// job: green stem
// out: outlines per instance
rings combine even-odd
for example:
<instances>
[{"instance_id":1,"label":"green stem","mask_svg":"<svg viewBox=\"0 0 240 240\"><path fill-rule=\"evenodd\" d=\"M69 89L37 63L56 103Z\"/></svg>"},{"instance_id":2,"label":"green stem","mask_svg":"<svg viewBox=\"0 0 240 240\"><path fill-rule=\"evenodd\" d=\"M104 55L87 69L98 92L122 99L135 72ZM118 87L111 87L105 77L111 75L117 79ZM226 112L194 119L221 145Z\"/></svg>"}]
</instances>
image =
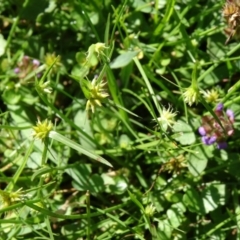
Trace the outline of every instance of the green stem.
<instances>
[{"instance_id":1,"label":"green stem","mask_svg":"<svg viewBox=\"0 0 240 240\"><path fill-rule=\"evenodd\" d=\"M33 203L39 202L41 200L37 199L37 200L33 200L27 201L23 203L22 202L11 206L13 209L13 207L16 208L24 205L28 206L33 209L51 217L62 219L86 219L89 217L97 217L102 215L106 215L110 212L120 209L130 203L127 202L110 208L108 208L103 210L101 209L95 208L96 212L91 213L90 215L84 214L80 214L68 215L55 213L51 211L46 208L41 207ZM8 211L6 210L11 208L9 206L8 208L2 209L0 209L0 213L3 212Z\"/></svg>"},{"instance_id":2,"label":"green stem","mask_svg":"<svg viewBox=\"0 0 240 240\"><path fill-rule=\"evenodd\" d=\"M235 210L235 214L233 214L233 219L236 223L237 229L238 230L237 233L237 239L240 239L240 214L239 216L240 212L240 208L239 206L238 195L239 197L238 191L236 187L234 187L233 192L233 202Z\"/></svg>"},{"instance_id":3,"label":"green stem","mask_svg":"<svg viewBox=\"0 0 240 240\"><path fill-rule=\"evenodd\" d=\"M25 167L26 164L32 151L33 147L33 145L34 141L32 141L24 158L22 163L19 167L12 179L12 180L8 185L5 190L11 191L13 188L15 184L18 180L18 179L22 172Z\"/></svg>"},{"instance_id":4,"label":"green stem","mask_svg":"<svg viewBox=\"0 0 240 240\"><path fill-rule=\"evenodd\" d=\"M44 219L48 230L49 236L49 240L54 240L54 238L51 226L49 219L48 215L47 217L46 215Z\"/></svg>"},{"instance_id":5,"label":"green stem","mask_svg":"<svg viewBox=\"0 0 240 240\"><path fill-rule=\"evenodd\" d=\"M209 237L213 235L213 233L219 229L221 229L223 226L231 221L231 218L229 218L225 220L220 223L210 230L200 238L203 240L208 239L207 237Z\"/></svg>"},{"instance_id":6,"label":"green stem","mask_svg":"<svg viewBox=\"0 0 240 240\"><path fill-rule=\"evenodd\" d=\"M91 218L90 214L91 216L90 203L90 196L89 191L87 191L86 196L86 204L87 220L88 224L87 225L87 240L90 240L91 228L90 229L91 223Z\"/></svg>"},{"instance_id":7,"label":"green stem","mask_svg":"<svg viewBox=\"0 0 240 240\"><path fill-rule=\"evenodd\" d=\"M205 78L205 76L206 76L216 68L221 62L225 61L226 57L228 57L232 55L234 53L239 49L240 49L240 42L239 44L235 46L232 50L227 53L225 57L224 55L220 60L219 62L215 63L210 67L198 78L198 82L199 82Z\"/></svg>"},{"instance_id":8,"label":"green stem","mask_svg":"<svg viewBox=\"0 0 240 240\"><path fill-rule=\"evenodd\" d=\"M10 30L7 41L5 48L4 54L5 54L9 46L11 41L17 25L19 21L20 17L21 14L26 7L29 1L30 0L25 0L25 3L24 1L22 9L20 13L16 18L14 21L14 22Z\"/></svg>"},{"instance_id":9,"label":"green stem","mask_svg":"<svg viewBox=\"0 0 240 240\"><path fill-rule=\"evenodd\" d=\"M234 99L227 101L229 102L224 103L224 106L227 107L234 103L239 102L240 100L240 96L237 97L234 98Z\"/></svg>"},{"instance_id":10,"label":"green stem","mask_svg":"<svg viewBox=\"0 0 240 240\"><path fill-rule=\"evenodd\" d=\"M47 137L44 141L44 147L42 157L41 164L42 168L45 164L46 166L47 160L47 154L48 148L49 138Z\"/></svg>"},{"instance_id":11,"label":"green stem","mask_svg":"<svg viewBox=\"0 0 240 240\"><path fill-rule=\"evenodd\" d=\"M223 99L222 101L223 103L226 102L227 99L240 88L240 80L232 86L229 90L227 94Z\"/></svg>"},{"instance_id":12,"label":"green stem","mask_svg":"<svg viewBox=\"0 0 240 240\"><path fill-rule=\"evenodd\" d=\"M49 138L47 137L44 142L44 147L42 155L41 164L42 169L46 164L47 160L47 156L48 146ZM37 197L40 198L42 197L42 186L44 183L44 176L40 176L40 178L38 186L39 188L37 192Z\"/></svg>"},{"instance_id":13,"label":"green stem","mask_svg":"<svg viewBox=\"0 0 240 240\"><path fill-rule=\"evenodd\" d=\"M157 99L154 92L152 87L142 67L138 59L139 58L134 57L133 59L137 67L143 78L143 80L144 80L150 94L156 107L158 111L158 112L160 116L162 111Z\"/></svg>"}]
</instances>

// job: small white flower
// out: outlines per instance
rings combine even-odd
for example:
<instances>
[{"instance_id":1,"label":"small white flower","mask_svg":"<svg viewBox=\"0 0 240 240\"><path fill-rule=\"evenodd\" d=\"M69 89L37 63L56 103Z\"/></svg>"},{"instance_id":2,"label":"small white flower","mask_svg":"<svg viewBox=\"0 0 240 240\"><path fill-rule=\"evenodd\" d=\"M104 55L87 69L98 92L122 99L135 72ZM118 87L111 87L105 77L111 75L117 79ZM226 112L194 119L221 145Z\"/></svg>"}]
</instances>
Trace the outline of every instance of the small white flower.
<instances>
[{"instance_id":1,"label":"small white flower","mask_svg":"<svg viewBox=\"0 0 240 240\"><path fill-rule=\"evenodd\" d=\"M184 93L183 94L184 101L190 105L188 106L192 106L193 103L198 103L199 101L200 93L198 89L199 88L194 87L191 85L190 87L186 88Z\"/></svg>"},{"instance_id":2,"label":"small white flower","mask_svg":"<svg viewBox=\"0 0 240 240\"><path fill-rule=\"evenodd\" d=\"M166 125L170 127L172 127L172 126L175 122L175 121L174 117L175 118L177 114L176 112L173 112L173 108L172 110L170 106L168 109L164 108L163 109L160 117L157 118L157 120L160 124L164 126Z\"/></svg>"}]
</instances>

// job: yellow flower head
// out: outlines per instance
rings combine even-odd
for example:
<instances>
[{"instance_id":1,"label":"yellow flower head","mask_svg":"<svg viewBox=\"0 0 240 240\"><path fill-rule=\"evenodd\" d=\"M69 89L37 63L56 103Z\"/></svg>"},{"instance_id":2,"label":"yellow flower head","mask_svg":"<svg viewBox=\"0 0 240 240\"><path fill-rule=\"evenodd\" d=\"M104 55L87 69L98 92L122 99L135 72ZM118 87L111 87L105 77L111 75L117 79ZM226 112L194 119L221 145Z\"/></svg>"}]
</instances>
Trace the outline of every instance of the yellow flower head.
<instances>
[{"instance_id":1,"label":"yellow flower head","mask_svg":"<svg viewBox=\"0 0 240 240\"><path fill-rule=\"evenodd\" d=\"M205 91L201 91L201 94L202 92L204 99L205 97L206 102L215 104L218 103L219 98L219 94L217 90L211 89L213 90L208 91L210 90Z\"/></svg>"},{"instance_id":2,"label":"yellow flower head","mask_svg":"<svg viewBox=\"0 0 240 240\"><path fill-rule=\"evenodd\" d=\"M200 94L199 90L198 88L193 86L193 83L190 87L186 88L184 93L183 94L184 101L191 106L192 106L193 103L197 103L199 102Z\"/></svg>"},{"instance_id":3,"label":"yellow flower head","mask_svg":"<svg viewBox=\"0 0 240 240\"><path fill-rule=\"evenodd\" d=\"M88 50L86 58L87 62L90 62L92 58L94 58L95 54L98 57L104 56L103 57L107 58L108 62L109 60L105 53L104 54L104 50L108 48L109 47L106 47L105 43L101 43L99 42L95 44L92 44L88 49Z\"/></svg>"},{"instance_id":4,"label":"yellow flower head","mask_svg":"<svg viewBox=\"0 0 240 240\"><path fill-rule=\"evenodd\" d=\"M161 125L162 123L162 126L167 126L172 127L172 126L175 122L175 121L174 117L175 118L177 114L176 112L172 112L174 111L169 107L168 109L164 108L163 109L161 115L157 120Z\"/></svg>"},{"instance_id":5,"label":"yellow flower head","mask_svg":"<svg viewBox=\"0 0 240 240\"><path fill-rule=\"evenodd\" d=\"M156 210L156 207L152 205L154 204L149 204L151 205L147 205L144 211L145 211L145 214L150 217L152 217L154 214Z\"/></svg>"},{"instance_id":6,"label":"yellow flower head","mask_svg":"<svg viewBox=\"0 0 240 240\"><path fill-rule=\"evenodd\" d=\"M94 112L96 107L99 106L101 106L101 102L107 97L109 96L105 89L106 82L101 81L100 82L96 76L91 82L87 80L82 80L82 84L81 84L85 97L88 99L86 107L86 111L87 110L91 109L93 113Z\"/></svg>"},{"instance_id":7,"label":"yellow flower head","mask_svg":"<svg viewBox=\"0 0 240 240\"><path fill-rule=\"evenodd\" d=\"M37 125L33 127L34 133L33 131L33 136L35 139L39 139L43 141L44 141L45 138L48 137L49 132L53 129L53 124L49 121L47 119L42 122L39 120L38 119Z\"/></svg>"},{"instance_id":8,"label":"yellow flower head","mask_svg":"<svg viewBox=\"0 0 240 240\"><path fill-rule=\"evenodd\" d=\"M2 190L0 190L0 200L1 204L0 209L3 209L12 205L15 203L16 203L25 199L26 199L27 195L22 191L21 192L21 188L15 192L9 192Z\"/></svg>"},{"instance_id":9,"label":"yellow flower head","mask_svg":"<svg viewBox=\"0 0 240 240\"><path fill-rule=\"evenodd\" d=\"M45 65L46 63L47 67L51 67L53 64L52 70L55 74L58 71L61 66L61 58L60 56L56 56L55 53L47 53L44 60L45 60ZM54 63L55 61L55 65Z\"/></svg>"}]
</instances>

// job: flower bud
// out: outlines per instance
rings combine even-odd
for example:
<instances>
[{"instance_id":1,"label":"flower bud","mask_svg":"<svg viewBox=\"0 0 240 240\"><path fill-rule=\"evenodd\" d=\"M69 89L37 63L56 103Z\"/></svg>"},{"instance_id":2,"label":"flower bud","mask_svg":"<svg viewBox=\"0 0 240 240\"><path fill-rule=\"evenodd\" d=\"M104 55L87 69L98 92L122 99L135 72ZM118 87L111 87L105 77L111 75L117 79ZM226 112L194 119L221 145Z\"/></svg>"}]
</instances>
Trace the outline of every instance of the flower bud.
<instances>
[{"instance_id":1,"label":"flower bud","mask_svg":"<svg viewBox=\"0 0 240 240\"><path fill-rule=\"evenodd\" d=\"M234 112L232 110L228 109L227 108L226 114L231 122L233 123L234 121Z\"/></svg>"},{"instance_id":2,"label":"flower bud","mask_svg":"<svg viewBox=\"0 0 240 240\"><path fill-rule=\"evenodd\" d=\"M145 209L145 214L150 217L152 217L154 214L156 209L157 208L153 206L153 204L149 205L147 205Z\"/></svg>"},{"instance_id":3,"label":"flower bud","mask_svg":"<svg viewBox=\"0 0 240 240\"><path fill-rule=\"evenodd\" d=\"M198 131L201 136L205 136L206 135L206 131L204 127L200 126L202 127L199 127Z\"/></svg>"},{"instance_id":4,"label":"flower bud","mask_svg":"<svg viewBox=\"0 0 240 240\"><path fill-rule=\"evenodd\" d=\"M226 149L227 147L227 143L225 142L221 142L217 143L217 148L220 149Z\"/></svg>"}]
</instances>

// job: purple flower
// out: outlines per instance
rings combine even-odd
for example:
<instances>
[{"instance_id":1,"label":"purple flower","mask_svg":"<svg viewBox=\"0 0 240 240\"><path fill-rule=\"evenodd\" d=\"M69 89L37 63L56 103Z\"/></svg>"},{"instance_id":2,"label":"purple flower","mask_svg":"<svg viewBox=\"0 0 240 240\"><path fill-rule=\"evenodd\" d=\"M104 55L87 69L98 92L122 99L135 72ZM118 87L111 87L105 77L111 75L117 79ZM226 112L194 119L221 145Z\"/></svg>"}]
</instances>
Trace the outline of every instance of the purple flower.
<instances>
[{"instance_id":1,"label":"purple flower","mask_svg":"<svg viewBox=\"0 0 240 240\"><path fill-rule=\"evenodd\" d=\"M223 104L221 103L219 103L216 108L216 111L220 111L219 112L223 110Z\"/></svg>"},{"instance_id":2,"label":"purple flower","mask_svg":"<svg viewBox=\"0 0 240 240\"><path fill-rule=\"evenodd\" d=\"M226 112L226 114L231 122L234 122L234 113L231 109L227 109Z\"/></svg>"},{"instance_id":3,"label":"purple flower","mask_svg":"<svg viewBox=\"0 0 240 240\"><path fill-rule=\"evenodd\" d=\"M206 135L206 131L204 127L200 126L202 127L199 127L198 131L201 136L205 136Z\"/></svg>"},{"instance_id":4,"label":"purple flower","mask_svg":"<svg viewBox=\"0 0 240 240\"><path fill-rule=\"evenodd\" d=\"M35 59L32 61L33 65L38 67L40 65L40 61L39 61L36 59Z\"/></svg>"},{"instance_id":5,"label":"purple flower","mask_svg":"<svg viewBox=\"0 0 240 240\"><path fill-rule=\"evenodd\" d=\"M202 138L202 142L206 145L211 145L215 143L217 139L216 136L203 136Z\"/></svg>"},{"instance_id":6,"label":"purple flower","mask_svg":"<svg viewBox=\"0 0 240 240\"><path fill-rule=\"evenodd\" d=\"M216 136L211 136L209 139L208 144L209 142L209 146L210 145L216 142L217 138Z\"/></svg>"},{"instance_id":7,"label":"purple flower","mask_svg":"<svg viewBox=\"0 0 240 240\"><path fill-rule=\"evenodd\" d=\"M14 73L17 74L21 71L20 70L18 67L14 69Z\"/></svg>"},{"instance_id":8,"label":"purple flower","mask_svg":"<svg viewBox=\"0 0 240 240\"><path fill-rule=\"evenodd\" d=\"M206 145L208 145L208 141L209 137L208 136L204 136L201 138L203 143Z\"/></svg>"},{"instance_id":9,"label":"purple flower","mask_svg":"<svg viewBox=\"0 0 240 240\"><path fill-rule=\"evenodd\" d=\"M219 103L216 108L214 112L215 112L216 116L214 117L210 115L206 115L202 117L202 126L199 127L198 131L199 133L202 137L202 142L206 145L211 145L215 143L217 144L217 149L222 149L227 148L227 141L226 143L227 138L233 135L234 133L234 126L233 126L235 115L234 117L234 113L232 110L228 109L224 112L224 107L222 103ZM215 118L217 116L218 120Z\"/></svg>"},{"instance_id":10,"label":"purple flower","mask_svg":"<svg viewBox=\"0 0 240 240\"><path fill-rule=\"evenodd\" d=\"M217 148L220 149L226 149L227 147L227 143L225 142L221 142L217 143Z\"/></svg>"}]
</instances>

